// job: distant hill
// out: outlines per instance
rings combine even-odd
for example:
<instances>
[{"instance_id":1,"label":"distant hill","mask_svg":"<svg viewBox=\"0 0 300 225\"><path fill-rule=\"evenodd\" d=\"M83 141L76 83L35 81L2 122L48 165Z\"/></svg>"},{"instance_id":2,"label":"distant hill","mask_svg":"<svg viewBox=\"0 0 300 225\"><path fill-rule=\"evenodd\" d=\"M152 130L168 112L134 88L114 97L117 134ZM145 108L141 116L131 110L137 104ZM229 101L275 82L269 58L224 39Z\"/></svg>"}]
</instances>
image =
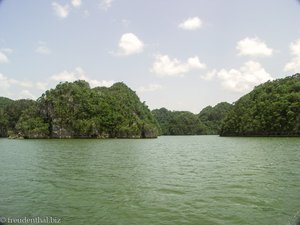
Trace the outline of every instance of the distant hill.
<instances>
[{"instance_id":1,"label":"distant hill","mask_svg":"<svg viewBox=\"0 0 300 225\"><path fill-rule=\"evenodd\" d=\"M67 82L58 84L56 88L46 91L36 102L32 101L29 107L23 107L23 110L18 110L20 115L14 119L14 124L7 125L8 135L11 131L14 135L28 138L153 138L158 136L158 125L147 106L143 103L141 103L137 95L123 83L115 83L111 88L101 87L91 89L88 83L84 81L76 81L72 83ZM7 117L10 114L6 113Z\"/></svg>"},{"instance_id":2,"label":"distant hill","mask_svg":"<svg viewBox=\"0 0 300 225\"><path fill-rule=\"evenodd\" d=\"M233 105L226 102L222 102L220 103L219 103L213 107L212 106L208 106L201 110L201 111L198 115L200 120L206 127L205 135L206 134L219 134L221 129L221 125L223 120L227 114L231 109Z\"/></svg>"},{"instance_id":3,"label":"distant hill","mask_svg":"<svg viewBox=\"0 0 300 225\"><path fill-rule=\"evenodd\" d=\"M164 108L152 110L152 113L160 125L162 135L188 135L219 134L222 136L300 136L300 73L296 75L273 81L269 81L254 88L254 90L242 97L232 105L228 103L222 102L213 107L209 106L205 107L198 115L189 112L171 111Z\"/></svg>"},{"instance_id":4,"label":"distant hill","mask_svg":"<svg viewBox=\"0 0 300 225\"><path fill-rule=\"evenodd\" d=\"M202 122L200 120L198 116L190 112L184 111L170 111L165 108L160 108L162 109L156 109L152 111L152 113L158 122L160 126L162 135L198 135L205 134L205 130L206 128Z\"/></svg>"},{"instance_id":5,"label":"distant hill","mask_svg":"<svg viewBox=\"0 0 300 225\"><path fill-rule=\"evenodd\" d=\"M221 136L300 136L300 74L296 74L296 75L267 82L256 87L254 90L240 98L234 105L231 111L227 115L225 119L220 132Z\"/></svg>"},{"instance_id":6,"label":"distant hill","mask_svg":"<svg viewBox=\"0 0 300 225\"><path fill-rule=\"evenodd\" d=\"M73 82L60 83L53 89L47 91L36 101L23 99L14 101L0 96L0 138L9 136L31 138L152 138L160 135L194 135L217 134L224 136L300 136L300 73L290 77L267 82L256 87L233 104L222 102L213 107L209 106L205 108L198 114L185 111L171 111L163 108L150 111L145 103L141 103L136 93L129 88L123 83L116 83L109 88L103 87L91 88L87 82L81 80Z\"/></svg>"},{"instance_id":7,"label":"distant hill","mask_svg":"<svg viewBox=\"0 0 300 225\"><path fill-rule=\"evenodd\" d=\"M194 114L190 112L182 111L171 111L164 108L152 110L152 113L158 122L161 128L161 135L196 135L215 134L219 134L221 126L221 123L228 111L231 109L232 105L226 102L222 102L213 107L209 106L205 108L198 114Z\"/></svg>"},{"instance_id":8,"label":"distant hill","mask_svg":"<svg viewBox=\"0 0 300 225\"><path fill-rule=\"evenodd\" d=\"M0 97L0 137L8 137L10 132L11 134L16 132L16 125L20 117L23 112L24 111L36 103L34 102L36 101L23 99L15 101L7 98Z\"/></svg>"},{"instance_id":9,"label":"distant hill","mask_svg":"<svg viewBox=\"0 0 300 225\"><path fill-rule=\"evenodd\" d=\"M5 97L0 97L0 109L2 109L13 102L14 101L10 99Z\"/></svg>"}]
</instances>

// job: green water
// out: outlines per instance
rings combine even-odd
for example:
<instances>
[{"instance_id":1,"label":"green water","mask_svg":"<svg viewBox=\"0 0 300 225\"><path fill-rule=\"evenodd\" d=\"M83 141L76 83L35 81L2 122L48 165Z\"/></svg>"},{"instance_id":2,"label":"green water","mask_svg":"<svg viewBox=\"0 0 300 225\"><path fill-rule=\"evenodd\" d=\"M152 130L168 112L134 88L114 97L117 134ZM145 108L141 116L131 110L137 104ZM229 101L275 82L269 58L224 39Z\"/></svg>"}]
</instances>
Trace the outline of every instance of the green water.
<instances>
[{"instance_id":1,"label":"green water","mask_svg":"<svg viewBox=\"0 0 300 225\"><path fill-rule=\"evenodd\" d=\"M300 216L300 138L223 138L216 136L196 136L182 137L164 137L148 140L14 140L0 139L0 216L15 218L54 217L61 218L61 224L110 225L182 225L186 224L201 225L282 225L295 224L295 220Z\"/></svg>"}]
</instances>

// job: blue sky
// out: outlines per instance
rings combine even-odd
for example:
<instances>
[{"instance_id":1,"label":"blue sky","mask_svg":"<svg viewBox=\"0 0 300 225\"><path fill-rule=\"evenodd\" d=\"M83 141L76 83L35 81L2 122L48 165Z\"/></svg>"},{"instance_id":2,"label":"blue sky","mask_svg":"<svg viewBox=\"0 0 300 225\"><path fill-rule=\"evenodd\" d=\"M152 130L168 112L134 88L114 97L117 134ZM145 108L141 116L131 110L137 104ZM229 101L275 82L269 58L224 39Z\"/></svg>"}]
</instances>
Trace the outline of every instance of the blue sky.
<instances>
[{"instance_id":1,"label":"blue sky","mask_svg":"<svg viewBox=\"0 0 300 225\"><path fill-rule=\"evenodd\" d=\"M250 1L230 0L189 0L185 1L173 0L143 0L46 0L42 1L26 0L2 0L0 4L0 95L12 98L37 98L47 89L52 88L61 81L73 81L80 78L89 81L92 87L101 85L109 86L118 81L122 81L137 92L141 100L146 102L151 109L163 107L173 110L187 110L198 113L206 105L214 105L222 101L233 102L262 82L291 75L300 72L300 3L296 0L254 0Z\"/></svg>"}]
</instances>

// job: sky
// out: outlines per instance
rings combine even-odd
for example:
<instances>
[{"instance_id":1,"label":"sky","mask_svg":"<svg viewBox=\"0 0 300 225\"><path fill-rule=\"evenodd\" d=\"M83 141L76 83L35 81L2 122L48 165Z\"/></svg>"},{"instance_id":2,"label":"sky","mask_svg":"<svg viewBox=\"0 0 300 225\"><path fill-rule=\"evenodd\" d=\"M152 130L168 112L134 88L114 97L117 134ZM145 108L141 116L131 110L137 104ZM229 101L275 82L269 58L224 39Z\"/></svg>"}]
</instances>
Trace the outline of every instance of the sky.
<instances>
[{"instance_id":1,"label":"sky","mask_svg":"<svg viewBox=\"0 0 300 225\"><path fill-rule=\"evenodd\" d=\"M60 82L83 79L89 82L91 86L110 86L116 82L123 82L136 92L142 101L146 102L150 109L165 107L171 110L191 111L197 114L203 108L209 105L213 106L220 102L226 101L232 103L261 83L271 80L292 75L300 71L300 0L254 0L250 1L232 0L150 0L45 0L41 1L31 0L0 0L0 95L14 99L27 98L36 99L48 89L53 88Z\"/></svg>"}]
</instances>

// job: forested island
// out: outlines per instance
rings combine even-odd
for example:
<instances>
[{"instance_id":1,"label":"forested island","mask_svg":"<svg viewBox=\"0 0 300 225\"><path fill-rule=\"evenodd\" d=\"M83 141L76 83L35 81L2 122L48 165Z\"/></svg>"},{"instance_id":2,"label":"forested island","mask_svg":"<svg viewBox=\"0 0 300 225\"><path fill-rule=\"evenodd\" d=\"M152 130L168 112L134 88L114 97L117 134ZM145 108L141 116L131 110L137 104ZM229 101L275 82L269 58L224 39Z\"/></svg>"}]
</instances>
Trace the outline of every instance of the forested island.
<instances>
[{"instance_id":1,"label":"forested island","mask_svg":"<svg viewBox=\"0 0 300 225\"><path fill-rule=\"evenodd\" d=\"M35 101L22 99L14 101L0 96L0 137L25 138L154 138L160 135L197 135L218 134L222 136L300 136L300 73L296 75L273 81L269 81L256 87L233 104L222 102L213 107L211 106L206 107L197 114L185 111L171 111L165 108L157 109L150 111L145 102L142 103L136 93L123 83L116 83L109 88L103 87L90 88L89 84L85 81L66 82L58 84L55 88L47 91Z\"/></svg>"},{"instance_id":2,"label":"forested island","mask_svg":"<svg viewBox=\"0 0 300 225\"><path fill-rule=\"evenodd\" d=\"M0 136L5 137L44 138L155 138L159 133L159 126L146 105L140 101L137 95L123 83L116 83L109 88L103 87L90 88L89 84L84 81L80 80L72 83L68 82L58 84L56 88L46 91L37 101L27 100L19 100L15 101L5 98L0 98Z\"/></svg>"},{"instance_id":3,"label":"forested island","mask_svg":"<svg viewBox=\"0 0 300 225\"><path fill-rule=\"evenodd\" d=\"M205 108L198 114L194 114L190 112L170 111L164 108L151 111L159 123L163 135L194 135L217 134L224 136L300 136L300 74L296 74L292 76L267 82L254 88L254 90L240 98L239 100L232 104L224 102L220 103L213 107L209 106Z\"/></svg>"},{"instance_id":4,"label":"forested island","mask_svg":"<svg viewBox=\"0 0 300 225\"><path fill-rule=\"evenodd\" d=\"M292 76L272 81L269 81L254 88L254 90L239 99L228 113L223 121L220 133L221 136L300 136L300 75L299 73Z\"/></svg>"}]
</instances>

